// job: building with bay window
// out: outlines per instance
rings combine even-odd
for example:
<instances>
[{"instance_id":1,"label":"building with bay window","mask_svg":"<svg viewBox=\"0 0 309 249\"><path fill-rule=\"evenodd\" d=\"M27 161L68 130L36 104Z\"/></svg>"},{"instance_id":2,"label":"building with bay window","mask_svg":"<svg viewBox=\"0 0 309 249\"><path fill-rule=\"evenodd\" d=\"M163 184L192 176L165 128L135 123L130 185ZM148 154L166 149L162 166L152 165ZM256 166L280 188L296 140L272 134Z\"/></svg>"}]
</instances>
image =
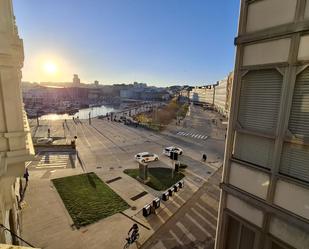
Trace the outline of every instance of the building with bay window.
<instances>
[{"instance_id":1,"label":"building with bay window","mask_svg":"<svg viewBox=\"0 0 309 249\"><path fill-rule=\"evenodd\" d=\"M289 249L293 248L300 249L309 248L309 0L242 0L240 14L238 35L235 41L237 49L228 132L225 154L224 168L216 243L216 249Z\"/></svg>"}]
</instances>

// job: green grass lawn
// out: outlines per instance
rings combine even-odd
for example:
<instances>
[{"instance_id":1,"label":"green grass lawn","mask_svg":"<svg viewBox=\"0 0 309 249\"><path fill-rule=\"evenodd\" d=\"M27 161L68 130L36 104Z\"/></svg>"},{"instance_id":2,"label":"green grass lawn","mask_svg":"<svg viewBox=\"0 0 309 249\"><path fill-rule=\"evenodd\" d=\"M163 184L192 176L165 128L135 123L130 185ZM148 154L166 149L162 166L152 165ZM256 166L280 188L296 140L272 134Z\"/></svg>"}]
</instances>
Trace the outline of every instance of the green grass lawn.
<instances>
[{"instance_id":1,"label":"green grass lawn","mask_svg":"<svg viewBox=\"0 0 309 249\"><path fill-rule=\"evenodd\" d=\"M185 176L183 173L179 172L178 173L174 172L174 176L172 179L172 169L170 168L149 168L148 171L148 175L150 179L150 181L146 183L147 185L156 190L162 191L167 189L176 183L180 180ZM123 172L134 178L136 178L139 174L139 169L127 169Z\"/></svg>"},{"instance_id":2,"label":"green grass lawn","mask_svg":"<svg viewBox=\"0 0 309 249\"><path fill-rule=\"evenodd\" d=\"M108 186L94 173L88 173L86 174L76 175L62 178L54 179L52 181L62 199L64 204L70 215L76 227L79 228L83 226L91 224L97 221L129 208L129 205Z\"/></svg>"}]
</instances>

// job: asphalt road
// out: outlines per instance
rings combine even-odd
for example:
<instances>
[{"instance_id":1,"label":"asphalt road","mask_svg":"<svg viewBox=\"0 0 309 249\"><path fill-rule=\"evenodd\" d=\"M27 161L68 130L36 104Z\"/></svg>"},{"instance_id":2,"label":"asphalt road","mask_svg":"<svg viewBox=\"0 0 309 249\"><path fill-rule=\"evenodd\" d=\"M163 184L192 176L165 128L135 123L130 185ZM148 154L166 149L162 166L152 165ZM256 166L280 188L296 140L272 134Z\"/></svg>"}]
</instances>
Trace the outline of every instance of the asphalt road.
<instances>
[{"instance_id":1,"label":"asphalt road","mask_svg":"<svg viewBox=\"0 0 309 249\"><path fill-rule=\"evenodd\" d=\"M186 182L197 189L203 187L207 181L222 165L224 149L224 140L225 127L221 125L220 116L214 112L204 111L198 107L192 106L190 110L190 114L180 125L170 124L164 132L158 133L137 127L132 127L119 123L95 118L91 120L91 124L86 120L75 121L71 120L64 121L60 120L42 120L38 128L34 119L30 123L33 137L46 137L49 128L51 137L57 138L55 143L69 143L76 136L77 151L82 165L69 171L61 170L56 171L50 170L45 173L33 172L33 179L37 174L37 180L32 182L38 185L36 189L31 190L29 203L37 201L25 215L28 233L24 235L37 239L35 244L45 244L46 240L39 235L35 235L34 229L38 229L41 225L51 237L60 235L56 226L44 226L45 222L39 220L35 223L31 213L32 209L39 210L40 206L38 198L44 199L44 193L38 193L42 187L48 189L48 179L64 175L81 173L79 171L90 172L96 172L104 181L111 177L122 176L123 180L110 185L119 195L130 203L130 197L136 195L145 187L131 179L127 179L123 173L125 168L136 168L139 164L133 159L136 153L147 151L159 155L160 161L149 163L149 167L171 167L171 160L162 154L164 148L172 145L181 147L185 153L179 159L188 165L186 172ZM146 188L150 196L142 198L133 204L139 208L146 204L154 196L158 196L158 192L150 188ZM212 231L208 232L207 228L192 229L192 234L190 243L200 238L200 231L207 231L209 237L213 236L213 223ZM60 240L64 243L71 243L72 239L66 240L66 236L75 236L59 218L59 222L66 230ZM180 241L176 239L170 243L165 243L164 248L174 248L178 245L186 245L188 241ZM160 228L153 237L157 241L162 241L159 235L164 236ZM61 157L53 156L53 163L57 164L57 160L67 160L67 156ZM176 224L181 230L185 231L186 220ZM208 157L206 164L200 161L204 152ZM42 156L40 167L44 169L45 158ZM57 248L58 244L51 244L47 248ZM102 236L102 243L114 242L110 239L105 241ZM97 226L104 226L104 221L98 222ZM57 201L54 206L61 212ZM56 198L53 192L49 198ZM165 224L172 224L173 218ZM122 221L126 225L131 224L127 221ZM189 214L188 218L192 221L192 215ZM89 241L92 241L94 237L89 236ZM216 211L216 203L212 207ZM205 196L199 190L200 196ZM46 164L46 169L51 165ZM88 248L100 248L94 246ZM218 195L218 190L214 192ZM66 248L76 248L67 246ZM49 213L44 215L48 217Z\"/></svg>"}]
</instances>

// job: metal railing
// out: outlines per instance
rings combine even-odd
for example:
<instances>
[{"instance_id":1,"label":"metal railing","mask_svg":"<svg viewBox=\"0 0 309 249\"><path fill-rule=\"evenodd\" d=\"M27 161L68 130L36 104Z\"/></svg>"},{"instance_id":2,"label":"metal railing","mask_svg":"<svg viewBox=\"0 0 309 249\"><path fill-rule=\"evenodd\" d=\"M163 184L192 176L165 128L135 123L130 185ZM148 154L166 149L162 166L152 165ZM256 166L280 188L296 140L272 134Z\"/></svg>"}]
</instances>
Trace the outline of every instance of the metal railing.
<instances>
[{"instance_id":1,"label":"metal railing","mask_svg":"<svg viewBox=\"0 0 309 249\"><path fill-rule=\"evenodd\" d=\"M35 248L34 246L20 237L13 232L2 224L0 224L0 230L2 227L3 231L8 231L11 235L12 237L16 238L24 243L29 246L33 248Z\"/></svg>"}]
</instances>

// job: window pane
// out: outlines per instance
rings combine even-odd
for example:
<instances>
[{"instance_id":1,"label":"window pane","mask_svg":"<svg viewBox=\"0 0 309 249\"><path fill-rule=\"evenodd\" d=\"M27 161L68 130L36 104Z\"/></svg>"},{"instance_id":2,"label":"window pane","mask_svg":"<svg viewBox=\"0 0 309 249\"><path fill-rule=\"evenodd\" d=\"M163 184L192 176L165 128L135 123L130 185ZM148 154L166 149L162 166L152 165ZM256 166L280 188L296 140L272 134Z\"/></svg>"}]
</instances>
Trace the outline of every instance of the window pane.
<instances>
[{"instance_id":1,"label":"window pane","mask_svg":"<svg viewBox=\"0 0 309 249\"><path fill-rule=\"evenodd\" d=\"M227 236L226 243L226 249L238 249L237 246L237 242L239 235L240 227L240 223L231 217L229 217L228 222Z\"/></svg>"},{"instance_id":2,"label":"window pane","mask_svg":"<svg viewBox=\"0 0 309 249\"><path fill-rule=\"evenodd\" d=\"M272 139L265 138L236 132L235 141L234 153L234 157L240 160L254 164L266 168L270 168L271 166L273 153L274 143Z\"/></svg>"},{"instance_id":3,"label":"window pane","mask_svg":"<svg viewBox=\"0 0 309 249\"><path fill-rule=\"evenodd\" d=\"M305 69L297 78L295 86L292 105L289 123L289 129L296 137L304 139L309 139L309 68Z\"/></svg>"},{"instance_id":4,"label":"window pane","mask_svg":"<svg viewBox=\"0 0 309 249\"><path fill-rule=\"evenodd\" d=\"M254 246L255 234L253 231L248 228L244 226L242 226L242 231L240 241L240 245L239 249L253 249Z\"/></svg>"},{"instance_id":5,"label":"window pane","mask_svg":"<svg viewBox=\"0 0 309 249\"><path fill-rule=\"evenodd\" d=\"M309 141L309 68L308 68L299 74L296 80L291 111L290 115L289 126L289 130L293 135L297 139L305 141ZM309 146L304 145L300 145L289 143L285 143L283 147L280 168L280 172L284 174L304 181L309 182Z\"/></svg>"},{"instance_id":6,"label":"window pane","mask_svg":"<svg viewBox=\"0 0 309 249\"><path fill-rule=\"evenodd\" d=\"M308 182L309 182L309 147L290 143L284 143L281 159L280 168L280 173Z\"/></svg>"},{"instance_id":7,"label":"window pane","mask_svg":"<svg viewBox=\"0 0 309 249\"><path fill-rule=\"evenodd\" d=\"M241 85L240 102L238 120L242 127L252 130L275 134L275 129L276 129L278 113L280 103L282 82L283 79L281 74L276 69L265 69L267 70L250 71L243 77Z\"/></svg>"}]
</instances>

